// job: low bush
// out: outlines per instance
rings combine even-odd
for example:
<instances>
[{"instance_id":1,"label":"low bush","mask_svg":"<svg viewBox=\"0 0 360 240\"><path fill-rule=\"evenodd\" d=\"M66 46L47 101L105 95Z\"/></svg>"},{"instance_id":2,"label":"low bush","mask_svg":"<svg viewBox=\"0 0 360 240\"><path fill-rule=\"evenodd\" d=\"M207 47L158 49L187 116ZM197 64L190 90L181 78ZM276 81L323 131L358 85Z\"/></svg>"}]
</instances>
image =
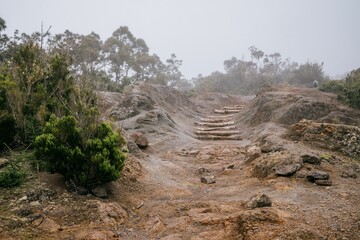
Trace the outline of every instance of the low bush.
<instances>
[{"instance_id":1,"label":"low bush","mask_svg":"<svg viewBox=\"0 0 360 240\"><path fill-rule=\"evenodd\" d=\"M321 87L320 90L327 92L330 92L335 93L338 95L338 99L342 101L350 106L354 108L360 109L360 68L356 70L354 70L348 74L346 78L342 80L334 80L325 82Z\"/></svg>"},{"instance_id":2,"label":"low bush","mask_svg":"<svg viewBox=\"0 0 360 240\"><path fill-rule=\"evenodd\" d=\"M25 177L25 173L18 169L12 167L8 167L2 172L0 172L0 187L7 188L15 187L20 185L23 181Z\"/></svg>"},{"instance_id":3,"label":"low bush","mask_svg":"<svg viewBox=\"0 0 360 240\"><path fill-rule=\"evenodd\" d=\"M76 119L72 116L66 116L59 119L52 114L44 129L43 134L37 137L35 141L35 156L46 161L51 171L60 173L68 179L73 181L76 185L91 188L104 183L115 180L120 177L120 173L124 166L125 155L120 149L125 143L123 139L118 133L113 131L111 127L105 123L91 125L85 130L80 128Z\"/></svg>"}]
</instances>

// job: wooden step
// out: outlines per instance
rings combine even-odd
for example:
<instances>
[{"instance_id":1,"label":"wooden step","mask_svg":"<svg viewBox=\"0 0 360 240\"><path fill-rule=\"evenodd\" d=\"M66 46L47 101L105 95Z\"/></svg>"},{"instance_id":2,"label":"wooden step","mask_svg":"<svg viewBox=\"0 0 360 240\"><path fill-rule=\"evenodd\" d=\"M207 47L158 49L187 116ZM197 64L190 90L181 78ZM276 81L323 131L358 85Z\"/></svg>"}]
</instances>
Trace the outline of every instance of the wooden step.
<instances>
[{"instance_id":1,"label":"wooden step","mask_svg":"<svg viewBox=\"0 0 360 240\"><path fill-rule=\"evenodd\" d=\"M223 127L216 127L200 128L195 128L196 131L212 131L221 130L219 131L224 130L231 130L236 129L236 126L227 126Z\"/></svg>"},{"instance_id":2,"label":"wooden step","mask_svg":"<svg viewBox=\"0 0 360 240\"><path fill-rule=\"evenodd\" d=\"M212 123L204 122L196 122L193 124L201 126L214 127L221 127L233 125L236 123L233 121L229 121L227 122Z\"/></svg>"},{"instance_id":3,"label":"wooden step","mask_svg":"<svg viewBox=\"0 0 360 240\"><path fill-rule=\"evenodd\" d=\"M205 122L210 122L214 123L221 122L227 122L232 120L233 118L231 117L229 118L218 118L220 119L214 118L200 118L200 121Z\"/></svg>"},{"instance_id":4,"label":"wooden step","mask_svg":"<svg viewBox=\"0 0 360 240\"><path fill-rule=\"evenodd\" d=\"M225 110L240 110L243 108L239 106L232 107L226 106L222 108Z\"/></svg>"},{"instance_id":5,"label":"wooden step","mask_svg":"<svg viewBox=\"0 0 360 240\"><path fill-rule=\"evenodd\" d=\"M213 131L195 131L195 134L200 135L206 135L223 136L232 136L230 135L240 134L240 131L234 130L227 130L225 131L215 130Z\"/></svg>"},{"instance_id":6,"label":"wooden step","mask_svg":"<svg viewBox=\"0 0 360 240\"><path fill-rule=\"evenodd\" d=\"M221 110L219 109L215 109L214 112L217 113L223 114L230 113L239 113L240 111L241 110L235 109L225 109Z\"/></svg>"},{"instance_id":7,"label":"wooden step","mask_svg":"<svg viewBox=\"0 0 360 240\"><path fill-rule=\"evenodd\" d=\"M216 118L214 119L229 118L234 117L237 115L233 114L229 114L225 115L210 115L205 118Z\"/></svg>"},{"instance_id":8,"label":"wooden step","mask_svg":"<svg viewBox=\"0 0 360 240\"><path fill-rule=\"evenodd\" d=\"M223 136L206 135L201 135L196 137L198 138L196 139L203 140L242 140L241 136L239 135Z\"/></svg>"}]
</instances>

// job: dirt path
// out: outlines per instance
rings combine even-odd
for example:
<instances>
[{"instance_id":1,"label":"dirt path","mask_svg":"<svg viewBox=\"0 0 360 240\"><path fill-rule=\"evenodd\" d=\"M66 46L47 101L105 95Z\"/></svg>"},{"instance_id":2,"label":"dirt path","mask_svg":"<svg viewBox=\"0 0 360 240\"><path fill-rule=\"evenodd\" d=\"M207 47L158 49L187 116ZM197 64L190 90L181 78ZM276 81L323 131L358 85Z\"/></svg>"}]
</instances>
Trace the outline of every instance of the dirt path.
<instances>
[{"instance_id":1,"label":"dirt path","mask_svg":"<svg viewBox=\"0 0 360 240\"><path fill-rule=\"evenodd\" d=\"M186 136L186 142L182 139L181 143L164 146L161 152L150 150L144 152L150 156L142 163L147 173L140 181L143 185L143 194L130 196L134 202L143 203L142 207L136 210L137 219L132 226L135 230L123 233L123 239L259 239L360 239L359 233L360 205L358 201L359 193L359 180L341 178L337 167L328 163L323 163L322 168L330 172L334 185L330 187L321 187L296 177L283 177L259 179L252 175L252 166L246 163L247 155L246 146L252 143L249 139L239 140L200 141ZM254 195L263 193L270 197L274 203L271 208L248 209L244 205ZM297 154L309 151L307 147L289 142L285 147ZM205 183L201 181L201 177L213 179L215 183ZM207 116L211 116L215 111L210 109L207 113L201 112ZM250 129L238 129L241 133ZM186 125L191 129L192 125ZM269 131L274 133L274 129Z\"/></svg>"},{"instance_id":2,"label":"dirt path","mask_svg":"<svg viewBox=\"0 0 360 240\"><path fill-rule=\"evenodd\" d=\"M18 203L28 189L5 193L1 198L1 213L9 213L1 221L9 225L0 234L5 239L127 239L132 240L153 239L172 240L225 239L262 240L325 239L329 240L342 239L355 240L360 239L360 178L343 177L345 172L352 170L360 170L359 163L347 157L295 141L283 138L286 128L273 122L267 122L252 127L239 120L245 112L251 98L233 97L216 94L199 95L195 97L196 104L194 108L183 98L176 97L176 91L169 99L157 89L157 105L147 105L146 98L136 95L136 99L144 109L136 109L137 115L118 121L119 126L123 126L131 131L141 131L148 137L150 144L147 149L132 154L127 161L127 167L123 172L123 177L117 182L109 184L108 188L111 192L108 199L100 200L90 196L83 196L67 193L59 182L54 183L54 177L41 178L29 184L38 188L55 189L55 193L43 190L38 200L25 200ZM297 159L304 154L322 156L320 165L304 163L298 173L285 177L276 176L273 170L274 164L281 160ZM30 209L37 216L47 216L40 219L51 219L42 230L33 221L28 224L23 221L26 217L16 217L18 225L13 228L10 213L15 214ZM330 176L332 186L319 186L300 176L310 171L326 171ZM256 194L266 194L272 201L272 206L252 209L247 207L247 201ZM196 131L209 132L212 140L216 136L217 141L197 139ZM235 119L234 123L224 126L212 125L207 123L222 123L231 122ZM225 111L238 105L243 106L230 113ZM113 98L109 95L109 106L115 105ZM223 139L225 131L225 136L237 136L229 140ZM115 111L109 108L106 113L111 116ZM257 149L258 153L255 158L251 149ZM120 102L124 99L117 95L116 102ZM181 103L181 108L174 107L177 101ZM35 203L41 205L31 206Z\"/></svg>"}]
</instances>

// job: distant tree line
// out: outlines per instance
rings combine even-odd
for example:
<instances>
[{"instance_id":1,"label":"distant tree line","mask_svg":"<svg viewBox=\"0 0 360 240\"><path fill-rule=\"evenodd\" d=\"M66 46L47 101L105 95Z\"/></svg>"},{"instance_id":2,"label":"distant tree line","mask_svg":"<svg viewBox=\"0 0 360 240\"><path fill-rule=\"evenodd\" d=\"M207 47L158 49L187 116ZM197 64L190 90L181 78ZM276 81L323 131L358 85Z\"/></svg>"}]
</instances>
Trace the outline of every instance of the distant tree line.
<instances>
[{"instance_id":1,"label":"distant tree line","mask_svg":"<svg viewBox=\"0 0 360 240\"><path fill-rule=\"evenodd\" d=\"M168 85L172 86L183 76L178 68L182 65L182 61L178 59L174 53L164 64L156 54L150 54L148 46L143 39L135 37L126 26L122 26L113 32L112 36L107 39L103 42L98 34L93 32L87 35L81 35L67 31L62 34L58 34L49 38L48 42L49 46L57 48L71 56L72 61L71 66L72 73L86 79L93 84L96 89L100 90L119 91L128 85L137 81L159 84Z\"/></svg>"},{"instance_id":2,"label":"distant tree line","mask_svg":"<svg viewBox=\"0 0 360 240\"><path fill-rule=\"evenodd\" d=\"M289 84L301 86L312 87L315 80L321 85L327 78L322 70L323 64L314 63L308 62L304 64L300 64L290 61L289 58L283 59L280 53L267 54L253 46L252 45L249 49L251 56L251 60L241 60L234 57L224 61L224 67L225 73L219 72L214 72L208 76L199 76L196 78L192 79L196 90L202 92L207 92L211 91L238 94L252 94L258 90L264 83L280 84Z\"/></svg>"}]
</instances>

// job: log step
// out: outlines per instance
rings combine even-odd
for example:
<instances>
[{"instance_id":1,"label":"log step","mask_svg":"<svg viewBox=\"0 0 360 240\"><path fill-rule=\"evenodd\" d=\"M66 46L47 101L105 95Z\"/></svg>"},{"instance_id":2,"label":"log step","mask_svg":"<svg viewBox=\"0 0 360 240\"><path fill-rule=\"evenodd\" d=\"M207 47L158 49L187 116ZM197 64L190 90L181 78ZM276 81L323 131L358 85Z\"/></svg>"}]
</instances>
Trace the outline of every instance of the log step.
<instances>
[{"instance_id":1,"label":"log step","mask_svg":"<svg viewBox=\"0 0 360 240\"><path fill-rule=\"evenodd\" d=\"M216 127L200 128L195 128L196 131L212 131L221 130L219 131L224 130L232 130L237 128L234 126L226 126L224 127Z\"/></svg>"},{"instance_id":2,"label":"log step","mask_svg":"<svg viewBox=\"0 0 360 240\"><path fill-rule=\"evenodd\" d=\"M233 114L230 114L226 115L210 115L205 118L213 118L217 119L228 118L234 117L237 115Z\"/></svg>"},{"instance_id":3,"label":"log step","mask_svg":"<svg viewBox=\"0 0 360 240\"><path fill-rule=\"evenodd\" d=\"M223 136L206 135L200 135L202 136L197 136L197 139L202 140L242 140L241 136L239 135Z\"/></svg>"},{"instance_id":4,"label":"log step","mask_svg":"<svg viewBox=\"0 0 360 240\"><path fill-rule=\"evenodd\" d=\"M221 110L219 109L215 109L214 112L217 113L225 114L228 113L239 113L240 111L241 110L235 109L225 109Z\"/></svg>"},{"instance_id":5,"label":"log step","mask_svg":"<svg viewBox=\"0 0 360 240\"><path fill-rule=\"evenodd\" d=\"M218 119L214 118L200 118L200 121L205 122L210 122L214 123L221 122L227 122L232 120L234 118L229 117L231 118L222 118Z\"/></svg>"},{"instance_id":6,"label":"log step","mask_svg":"<svg viewBox=\"0 0 360 240\"><path fill-rule=\"evenodd\" d=\"M243 107L238 106L232 107L226 106L222 108L225 110L241 110Z\"/></svg>"},{"instance_id":7,"label":"log step","mask_svg":"<svg viewBox=\"0 0 360 240\"><path fill-rule=\"evenodd\" d=\"M221 127L233 125L236 123L234 121L230 121L228 122L222 122L216 123L200 122L196 122L193 124L201 126L214 127Z\"/></svg>"},{"instance_id":8,"label":"log step","mask_svg":"<svg viewBox=\"0 0 360 240\"><path fill-rule=\"evenodd\" d=\"M230 131L232 130L222 131L217 130L213 131L195 131L195 134L200 135L206 135L223 136L229 136L233 135L238 134L241 132L239 131L234 131L236 130Z\"/></svg>"}]
</instances>

